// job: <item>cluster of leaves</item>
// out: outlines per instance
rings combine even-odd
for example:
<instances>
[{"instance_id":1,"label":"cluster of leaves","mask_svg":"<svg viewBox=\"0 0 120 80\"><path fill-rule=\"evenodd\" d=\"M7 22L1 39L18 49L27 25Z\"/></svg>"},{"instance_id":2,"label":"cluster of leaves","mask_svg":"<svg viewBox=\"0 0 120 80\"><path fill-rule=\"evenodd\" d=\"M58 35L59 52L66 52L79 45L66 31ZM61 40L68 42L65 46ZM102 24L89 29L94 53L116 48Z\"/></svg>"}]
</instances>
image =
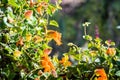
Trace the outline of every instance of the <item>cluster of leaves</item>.
<instances>
[{"instance_id":1,"label":"cluster of leaves","mask_svg":"<svg viewBox=\"0 0 120 80\"><path fill-rule=\"evenodd\" d=\"M8 80L25 79L34 79L39 76L38 71L40 70L47 73L47 72L54 71L53 65L50 58L47 56L52 50L52 48L48 45L51 40L53 39L56 43L57 45L61 45L62 44L61 39L61 35L59 32L52 30L48 30L48 26L53 26L58 27L58 25L56 21L55 20L51 20L48 18L53 16L52 15L59 9L61 9L60 5L61 1L62 0L59 0L53 3L49 0L1 0L0 3L0 65L0 79L5 80L10 79ZM42 78L46 78L46 75L51 75L49 74L43 74L44 77ZM45 63L49 64L47 65L43 64L43 61L47 61ZM49 60L45 60L47 59L45 58L50 59ZM53 68L48 68L48 67L52 67ZM46 55L46 57L45 57L45 53Z\"/></svg>"},{"instance_id":2,"label":"cluster of leaves","mask_svg":"<svg viewBox=\"0 0 120 80\"><path fill-rule=\"evenodd\" d=\"M92 37L88 35L83 36L83 37L86 41L87 39L87 44L86 49L81 48L72 43L69 43L68 46L70 46L70 49L68 53L65 53L70 56L71 60L75 62L74 63L75 66L70 67L66 70L68 70L66 74L66 75L70 75L68 76L69 80L70 78L74 79L73 78L77 80L113 80L120 79L120 54L118 49L116 48L115 47L115 43L110 41L110 40L105 41L105 42L104 44L100 38L98 38L92 39ZM99 75L96 73L94 72L99 69L103 69L106 71L101 71ZM103 72L105 72L104 74L106 74L106 76L107 77L103 76Z\"/></svg>"},{"instance_id":3,"label":"cluster of leaves","mask_svg":"<svg viewBox=\"0 0 120 80\"><path fill-rule=\"evenodd\" d=\"M116 49L115 46L114 42L108 41L104 43L101 42L103 41L99 38L92 39L92 37L86 34L86 27L91 23L86 23L83 25L85 28L85 35L83 38L87 40L88 44L87 49L83 49L77 46L72 43L67 44L70 48L68 52L64 54L64 57L60 60L58 60L57 56L54 55L52 59L49 55L52 51L52 47L49 46L49 42L53 39L56 43L57 45L61 45L62 44L61 39L61 33L58 32L54 30L50 30L48 29L49 25L55 26L58 27L58 25L56 21L49 18L53 15L56 10L61 9L60 5L61 1L61 0L56 1L58 2L53 3L49 0L3 0L1 1L0 2L0 65L0 79L5 80L37 80L65 80L70 80L68 79L75 80L106 80L111 79L109 80L114 80L119 79L120 75L120 50Z\"/></svg>"}]
</instances>

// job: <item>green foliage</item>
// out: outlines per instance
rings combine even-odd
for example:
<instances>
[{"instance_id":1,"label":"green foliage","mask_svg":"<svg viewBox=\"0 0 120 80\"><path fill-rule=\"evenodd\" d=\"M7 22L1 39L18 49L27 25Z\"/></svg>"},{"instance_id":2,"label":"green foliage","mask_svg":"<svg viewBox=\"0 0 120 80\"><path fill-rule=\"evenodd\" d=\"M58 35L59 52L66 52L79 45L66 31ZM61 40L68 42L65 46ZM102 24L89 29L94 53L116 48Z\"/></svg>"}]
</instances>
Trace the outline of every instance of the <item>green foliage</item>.
<instances>
[{"instance_id":1,"label":"green foliage","mask_svg":"<svg viewBox=\"0 0 120 80\"><path fill-rule=\"evenodd\" d=\"M115 48L115 43L110 41L107 41L103 42L103 40L99 38L92 38L89 34L88 36L86 32L86 28L89 24L89 22L88 22L84 25L84 29L85 35L82 37L88 42L87 49L84 49L72 43L68 44L69 48L68 52L64 53L63 57L59 60L58 61L58 56L54 55L52 58L48 55L51 53L53 47L49 46L49 41L54 40L57 46L62 44L61 39L61 33L58 32L54 30L50 30L48 29L49 25L52 26L59 27L58 23L54 20L50 20L49 16L50 17L52 17L55 11L62 8L60 6L61 0L60 0L54 4L52 3L48 0L43 0L33 1L32 3L32 0L28 1L24 0L5 0L7 1L2 0L0 3L1 16L0 17L0 63L3 65L0 65L0 79L5 80L37 80L70 80L68 79L74 80L72 79L79 80L95 80L99 78L99 77L104 78L104 80L112 79L113 80L119 79L120 75L119 66L120 68L120 50L117 48Z\"/></svg>"}]
</instances>

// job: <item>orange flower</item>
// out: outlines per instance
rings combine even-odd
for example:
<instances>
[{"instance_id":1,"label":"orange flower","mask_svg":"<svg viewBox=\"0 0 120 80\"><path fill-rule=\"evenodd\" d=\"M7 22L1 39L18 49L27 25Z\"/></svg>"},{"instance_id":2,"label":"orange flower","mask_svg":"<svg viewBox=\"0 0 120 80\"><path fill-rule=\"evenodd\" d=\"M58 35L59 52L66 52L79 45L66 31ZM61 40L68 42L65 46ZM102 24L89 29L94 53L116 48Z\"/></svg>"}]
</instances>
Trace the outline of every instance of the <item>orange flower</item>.
<instances>
[{"instance_id":1,"label":"orange flower","mask_svg":"<svg viewBox=\"0 0 120 80\"><path fill-rule=\"evenodd\" d=\"M34 80L40 80L37 76Z\"/></svg>"},{"instance_id":2,"label":"orange flower","mask_svg":"<svg viewBox=\"0 0 120 80\"><path fill-rule=\"evenodd\" d=\"M49 64L48 63L48 62L44 60L42 60L41 63L43 67Z\"/></svg>"},{"instance_id":3,"label":"orange flower","mask_svg":"<svg viewBox=\"0 0 120 80\"><path fill-rule=\"evenodd\" d=\"M26 19L30 19L33 13L33 11L31 10L29 10L25 12L25 17Z\"/></svg>"},{"instance_id":4,"label":"orange flower","mask_svg":"<svg viewBox=\"0 0 120 80\"><path fill-rule=\"evenodd\" d=\"M51 61L49 61L48 64L51 68L53 70L55 70L55 68Z\"/></svg>"},{"instance_id":5,"label":"orange flower","mask_svg":"<svg viewBox=\"0 0 120 80\"><path fill-rule=\"evenodd\" d=\"M97 80L108 80L107 77L107 76L104 69L103 68L101 69L96 69L95 72L96 76L98 77Z\"/></svg>"},{"instance_id":6,"label":"orange flower","mask_svg":"<svg viewBox=\"0 0 120 80\"><path fill-rule=\"evenodd\" d=\"M39 6L37 8L37 12L41 15L43 15L44 11L44 8L45 10L48 6L49 5L45 2L41 2Z\"/></svg>"},{"instance_id":7,"label":"orange flower","mask_svg":"<svg viewBox=\"0 0 120 80\"><path fill-rule=\"evenodd\" d=\"M20 39L17 41L16 46L20 46L18 45L23 46L24 45L23 40L23 38L21 36Z\"/></svg>"},{"instance_id":8,"label":"orange flower","mask_svg":"<svg viewBox=\"0 0 120 80\"><path fill-rule=\"evenodd\" d=\"M108 48L106 52L106 54L111 55L109 56L113 56L117 53L116 52L115 48Z\"/></svg>"},{"instance_id":9,"label":"orange flower","mask_svg":"<svg viewBox=\"0 0 120 80\"><path fill-rule=\"evenodd\" d=\"M47 35L49 36L46 38L54 39L57 44L57 45L61 45L62 44L61 39L61 34L59 32L52 30L48 30Z\"/></svg>"},{"instance_id":10,"label":"orange flower","mask_svg":"<svg viewBox=\"0 0 120 80\"><path fill-rule=\"evenodd\" d=\"M48 48L46 49L45 50L44 48L43 53L49 55L52 51L52 49Z\"/></svg>"},{"instance_id":11,"label":"orange flower","mask_svg":"<svg viewBox=\"0 0 120 80\"><path fill-rule=\"evenodd\" d=\"M63 59L58 62L63 65L65 67L71 66L71 62L67 60L69 59L67 55L64 56L66 57L61 58Z\"/></svg>"},{"instance_id":12,"label":"orange flower","mask_svg":"<svg viewBox=\"0 0 120 80\"><path fill-rule=\"evenodd\" d=\"M13 53L13 55L16 59L16 57L20 57L22 53L18 50L15 50Z\"/></svg>"},{"instance_id":13,"label":"orange flower","mask_svg":"<svg viewBox=\"0 0 120 80\"><path fill-rule=\"evenodd\" d=\"M42 5L41 5L37 8L37 12L41 15L43 14Z\"/></svg>"},{"instance_id":14,"label":"orange flower","mask_svg":"<svg viewBox=\"0 0 120 80\"><path fill-rule=\"evenodd\" d=\"M42 41L43 40L40 36L36 35L33 37L33 41L36 43L38 43Z\"/></svg>"},{"instance_id":15,"label":"orange flower","mask_svg":"<svg viewBox=\"0 0 120 80\"><path fill-rule=\"evenodd\" d=\"M49 56L46 54L42 57L41 65L43 66L44 70L44 72L50 72L51 70L55 70L55 68L53 64L50 60Z\"/></svg>"}]
</instances>

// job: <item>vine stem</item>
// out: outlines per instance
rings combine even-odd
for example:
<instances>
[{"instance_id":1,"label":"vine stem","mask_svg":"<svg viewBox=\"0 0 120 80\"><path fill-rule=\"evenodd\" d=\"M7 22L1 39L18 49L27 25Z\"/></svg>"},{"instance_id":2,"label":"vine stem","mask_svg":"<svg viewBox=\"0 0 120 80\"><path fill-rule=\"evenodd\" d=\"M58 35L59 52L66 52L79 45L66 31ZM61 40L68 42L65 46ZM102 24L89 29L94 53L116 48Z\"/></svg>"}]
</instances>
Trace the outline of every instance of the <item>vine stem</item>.
<instances>
[{"instance_id":1,"label":"vine stem","mask_svg":"<svg viewBox=\"0 0 120 80\"><path fill-rule=\"evenodd\" d=\"M38 63L38 62L31 58L29 54L28 54L26 50L24 50L24 51L29 58L36 63Z\"/></svg>"},{"instance_id":2,"label":"vine stem","mask_svg":"<svg viewBox=\"0 0 120 80\"><path fill-rule=\"evenodd\" d=\"M24 80L26 80L27 76L28 76L32 73L42 68L37 68L35 69L34 69L27 74L24 78Z\"/></svg>"},{"instance_id":3,"label":"vine stem","mask_svg":"<svg viewBox=\"0 0 120 80\"><path fill-rule=\"evenodd\" d=\"M86 26L84 26L84 34L86 35L87 34L86 31Z\"/></svg>"}]
</instances>

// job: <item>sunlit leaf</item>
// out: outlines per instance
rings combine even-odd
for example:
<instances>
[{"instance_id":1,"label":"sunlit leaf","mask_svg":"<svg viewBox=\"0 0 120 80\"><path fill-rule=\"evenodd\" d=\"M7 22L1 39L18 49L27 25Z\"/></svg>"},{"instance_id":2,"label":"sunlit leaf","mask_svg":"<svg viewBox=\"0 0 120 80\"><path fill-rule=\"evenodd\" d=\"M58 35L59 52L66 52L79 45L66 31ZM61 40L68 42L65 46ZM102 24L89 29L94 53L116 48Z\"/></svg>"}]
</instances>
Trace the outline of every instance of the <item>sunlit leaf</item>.
<instances>
[{"instance_id":1,"label":"sunlit leaf","mask_svg":"<svg viewBox=\"0 0 120 80\"><path fill-rule=\"evenodd\" d=\"M14 7L18 8L19 6L20 5L16 4L16 0L8 0L8 4Z\"/></svg>"},{"instance_id":2,"label":"sunlit leaf","mask_svg":"<svg viewBox=\"0 0 120 80\"><path fill-rule=\"evenodd\" d=\"M59 27L58 23L54 20L51 20L50 23L50 25L57 27Z\"/></svg>"}]
</instances>

